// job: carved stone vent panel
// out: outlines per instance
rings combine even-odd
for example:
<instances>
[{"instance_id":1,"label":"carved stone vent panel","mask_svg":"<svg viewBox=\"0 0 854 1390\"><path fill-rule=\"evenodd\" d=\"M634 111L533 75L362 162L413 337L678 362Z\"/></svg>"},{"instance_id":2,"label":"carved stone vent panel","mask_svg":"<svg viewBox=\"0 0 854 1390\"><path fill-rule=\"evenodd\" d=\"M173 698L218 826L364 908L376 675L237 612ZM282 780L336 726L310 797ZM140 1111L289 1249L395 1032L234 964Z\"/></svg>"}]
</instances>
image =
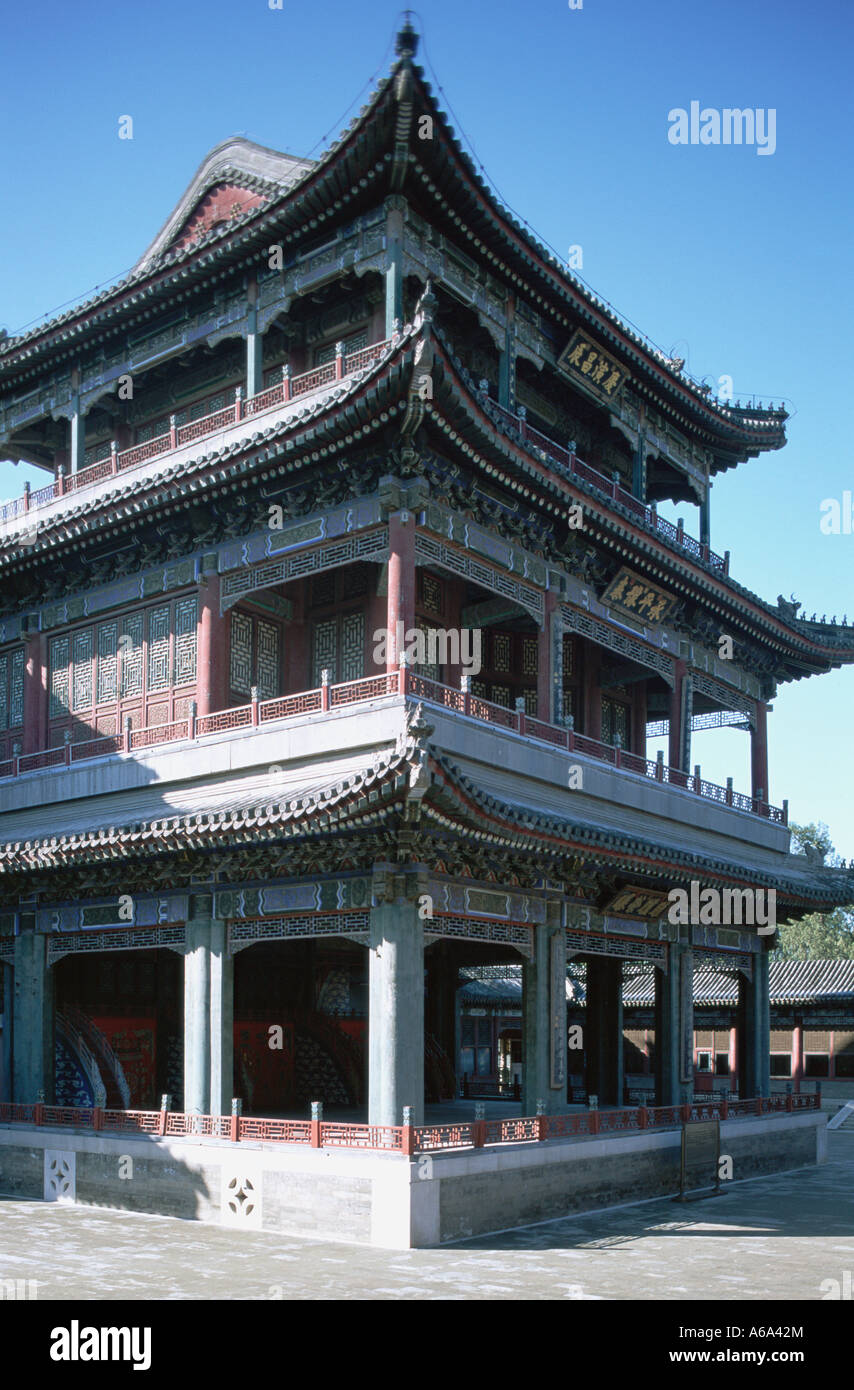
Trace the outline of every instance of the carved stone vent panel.
<instances>
[{"instance_id":1,"label":"carved stone vent panel","mask_svg":"<svg viewBox=\"0 0 854 1390\"><path fill-rule=\"evenodd\" d=\"M244 1161L238 1168L225 1162L222 1169L221 1210L221 1225L238 1226L244 1229L262 1229L262 1170L248 1167Z\"/></svg>"},{"instance_id":2,"label":"carved stone vent panel","mask_svg":"<svg viewBox=\"0 0 854 1390\"><path fill-rule=\"evenodd\" d=\"M76 1201L76 1155L74 1151L66 1151L44 1150L43 1190L45 1201L72 1204Z\"/></svg>"}]
</instances>

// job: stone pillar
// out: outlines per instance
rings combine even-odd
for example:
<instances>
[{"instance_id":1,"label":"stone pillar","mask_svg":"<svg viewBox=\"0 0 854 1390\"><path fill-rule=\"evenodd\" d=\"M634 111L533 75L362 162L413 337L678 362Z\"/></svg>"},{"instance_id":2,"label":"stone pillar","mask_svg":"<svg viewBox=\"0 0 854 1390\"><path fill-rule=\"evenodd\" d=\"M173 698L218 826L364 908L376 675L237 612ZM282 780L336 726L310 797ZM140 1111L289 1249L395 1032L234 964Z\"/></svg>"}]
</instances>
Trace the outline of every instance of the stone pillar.
<instances>
[{"instance_id":1,"label":"stone pillar","mask_svg":"<svg viewBox=\"0 0 854 1390\"><path fill-rule=\"evenodd\" d=\"M13 1027L12 1040L12 1081L13 1099L18 1103L33 1103L41 1090L47 1102L52 1103L54 1096L54 985L53 972L47 964L47 936L35 930L34 916L23 921L21 934L15 938Z\"/></svg>"},{"instance_id":2,"label":"stone pillar","mask_svg":"<svg viewBox=\"0 0 854 1390\"><path fill-rule=\"evenodd\" d=\"M415 1124L422 1124L424 1115L424 934L416 902L400 899L392 903L382 903L372 908L370 919L369 998L369 1124L398 1125L402 1123L404 1106L412 1106Z\"/></svg>"},{"instance_id":3,"label":"stone pillar","mask_svg":"<svg viewBox=\"0 0 854 1390\"><path fill-rule=\"evenodd\" d=\"M566 935L563 926L538 925L534 929L534 959L522 961L522 1115L535 1115L540 1102L544 1105L545 1113L560 1113L566 1109L567 1095Z\"/></svg>"},{"instance_id":4,"label":"stone pillar","mask_svg":"<svg viewBox=\"0 0 854 1390\"><path fill-rule=\"evenodd\" d=\"M389 519L389 550L387 612L386 620L389 640L387 646L387 672L397 671L399 658L398 645L398 624L402 624L403 641L405 646L406 636L415 626L415 516L407 509L390 514Z\"/></svg>"},{"instance_id":5,"label":"stone pillar","mask_svg":"<svg viewBox=\"0 0 854 1390\"><path fill-rule=\"evenodd\" d=\"M226 708L227 702L230 614L220 614L220 579L215 569L203 571L199 594L199 605L197 651L197 714L201 716Z\"/></svg>"},{"instance_id":6,"label":"stone pillar","mask_svg":"<svg viewBox=\"0 0 854 1390\"><path fill-rule=\"evenodd\" d=\"M46 639L40 632L31 632L27 638L25 653L24 688L24 717L23 748L24 754L39 751L46 746L47 706L47 672Z\"/></svg>"},{"instance_id":7,"label":"stone pillar","mask_svg":"<svg viewBox=\"0 0 854 1390\"><path fill-rule=\"evenodd\" d=\"M686 663L681 660L676 660L674 669L675 677L674 685L670 696L668 761L670 766L685 771L690 771L691 724L692 702L691 684Z\"/></svg>"},{"instance_id":8,"label":"stone pillar","mask_svg":"<svg viewBox=\"0 0 854 1390\"><path fill-rule=\"evenodd\" d=\"M587 959L587 990L585 1035L584 1039L587 1068L586 1080L588 1093L597 1096L600 1105L622 1105L624 1101L624 1065L622 987L622 960L615 957L592 956Z\"/></svg>"},{"instance_id":9,"label":"stone pillar","mask_svg":"<svg viewBox=\"0 0 854 1390\"><path fill-rule=\"evenodd\" d=\"M12 1084L12 1037L14 998L14 973L12 967L6 962L0 961L0 1012L2 1012L2 1031L0 1031L0 1102L11 1102L13 1097Z\"/></svg>"},{"instance_id":10,"label":"stone pillar","mask_svg":"<svg viewBox=\"0 0 854 1390\"><path fill-rule=\"evenodd\" d=\"M683 1103L693 1098L693 951L682 943L671 943L668 948L668 972L655 968L655 1079L657 1105L673 1105Z\"/></svg>"},{"instance_id":11,"label":"stone pillar","mask_svg":"<svg viewBox=\"0 0 854 1390\"><path fill-rule=\"evenodd\" d=\"M804 1058L804 1051L803 1026L802 1019L798 1018L793 1029L792 1040L792 1074L793 1092L797 1094L801 1093L801 1083L803 1078Z\"/></svg>"},{"instance_id":12,"label":"stone pillar","mask_svg":"<svg viewBox=\"0 0 854 1390\"><path fill-rule=\"evenodd\" d=\"M225 923L210 916L210 899L203 899L186 925L184 964L184 1110L191 1114L215 1114L230 1113L233 1090L233 960L228 957Z\"/></svg>"},{"instance_id":13,"label":"stone pillar","mask_svg":"<svg viewBox=\"0 0 854 1390\"><path fill-rule=\"evenodd\" d=\"M769 799L767 737L767 707L763 701L757 701L755 707L755 722L751 732L751 767L752 795L755 799L760 795L767 803Z\"/></svg>"},{"instance_id":14,"label":"stone pillar","mask_svg":"<svg viewBox=\"0 0 854 1390\"><path fill-rule=\"evenodd\" d=\"M511 292L507 296L504 346L499 357L498 401L500 405L510 411L515 411L516 361L515 326L515 312L516 304L515 295Z\"/></svg>"},{"instance_id":15,"label":"stone pillar","mask_svg":"<svg viewBox=\"0 0 854 1390\"><path fill-rule=\"evenodd\" d=\"M764 944L753 957L753 979L749 980L739 973L738 1020L739 1087L741 1098L767 1097L770 1092L770 1025L769 956Z\"/></svg>"},{"instance_id":16,"label":"stone pillar","mask_svg":"<svg viewBox=\"0 0 854 1390\"><path fill-rule=\"evenodd\" d=\"M387 266L385 274L385 338L391 338L396 324L401 328L403 321L403 235L405 202L401 197L394 195L386 200L386 234Z\"/></svg>"}]
</instances>

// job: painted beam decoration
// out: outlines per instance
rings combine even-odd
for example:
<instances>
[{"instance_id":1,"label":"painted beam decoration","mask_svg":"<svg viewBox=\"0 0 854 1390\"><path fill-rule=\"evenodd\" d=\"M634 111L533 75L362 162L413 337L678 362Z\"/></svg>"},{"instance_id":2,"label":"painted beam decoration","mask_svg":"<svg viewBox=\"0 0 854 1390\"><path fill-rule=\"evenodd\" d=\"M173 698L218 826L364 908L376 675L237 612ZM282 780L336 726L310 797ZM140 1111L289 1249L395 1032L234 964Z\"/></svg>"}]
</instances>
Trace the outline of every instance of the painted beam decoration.
<instances>
[{"instance_id":1,"label":"painted beam decoration","mask_svg":"<svg viewBox=\"0 0 854 1390\"><path fill-rule=\"evenodd\" d=\"M670 906L670 901L667 893L629 885L617 893L605 906L603 912L609 915L621 915L656 920L666 917Z\"/></svg>"},{"instance_id":2,"label":"painted beam decoration","mask_svg":"<svg viewBox=\"0 0 854 1390\"><path fill-rule=\"evenodd\" d=\"M612 400L617 397L627 376L625 369L612 357L578 329L558 359L557 366L568 375L585 382L606 399Z\"/></svg>"},{"instance_id":3,"label":"painted beam decoration","mask_svg":"<svg viewBox=\"0 0 854 1390\"><path fill-rule=\"evenodd\" d=\"M633 616L652 623L663 623L676 607L676 599L648 581L639 577L624 567L618 572L601 597L602 603L608 607L616 608Z\"/></svg>"}]
</instances>

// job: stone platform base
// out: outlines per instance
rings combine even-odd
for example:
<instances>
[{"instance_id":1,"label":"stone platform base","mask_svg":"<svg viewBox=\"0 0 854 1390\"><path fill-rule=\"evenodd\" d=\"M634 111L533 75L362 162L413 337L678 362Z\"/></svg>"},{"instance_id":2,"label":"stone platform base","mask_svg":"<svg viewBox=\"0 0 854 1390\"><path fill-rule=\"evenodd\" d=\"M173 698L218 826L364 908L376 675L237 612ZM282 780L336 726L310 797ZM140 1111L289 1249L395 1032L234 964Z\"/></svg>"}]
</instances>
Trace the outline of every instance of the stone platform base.
<instances>
[{"instance_id":1,"label":"stone platform base","mask_svg":"<svg viewBox=\"0 0 854 1390\"><path fill-rule=\"evenodd\" d=\"M676 1194L679 1186L681 1135L680 1130L502 1146L406 1158L393 1154L217 1141L97 1135L81 1132L0 1125L0 1195L159 1214L235 1227L396 1249L421 1248L613 1205ZM730 1156L733 1181L825 1162L827 1116L809 1113L727 1121L721 1125L721 1154Z\"/></svg>"}]
</instances>

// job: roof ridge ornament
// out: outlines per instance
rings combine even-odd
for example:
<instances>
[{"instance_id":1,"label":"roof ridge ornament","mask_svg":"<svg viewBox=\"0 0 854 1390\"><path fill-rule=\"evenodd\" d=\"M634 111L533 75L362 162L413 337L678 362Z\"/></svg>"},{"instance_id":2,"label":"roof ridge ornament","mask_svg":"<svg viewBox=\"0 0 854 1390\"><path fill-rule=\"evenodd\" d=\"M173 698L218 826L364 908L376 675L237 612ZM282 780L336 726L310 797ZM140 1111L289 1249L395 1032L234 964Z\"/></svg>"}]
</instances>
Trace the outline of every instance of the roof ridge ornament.
<instances>
[{"instance_id":1,"label":"roof ridge ornament","mask_svg":"<svg viewBox=\"0 0 854 1390\"><path fill-rule=\"evenodd\" d=\"M419 42L419 36L411 23L412 11L407 9L404 13L405 18L403 26L398 32L395 43L395 51L398 57L406 62L411 61L416 55Z\"/></svg>"}]
</instances>

